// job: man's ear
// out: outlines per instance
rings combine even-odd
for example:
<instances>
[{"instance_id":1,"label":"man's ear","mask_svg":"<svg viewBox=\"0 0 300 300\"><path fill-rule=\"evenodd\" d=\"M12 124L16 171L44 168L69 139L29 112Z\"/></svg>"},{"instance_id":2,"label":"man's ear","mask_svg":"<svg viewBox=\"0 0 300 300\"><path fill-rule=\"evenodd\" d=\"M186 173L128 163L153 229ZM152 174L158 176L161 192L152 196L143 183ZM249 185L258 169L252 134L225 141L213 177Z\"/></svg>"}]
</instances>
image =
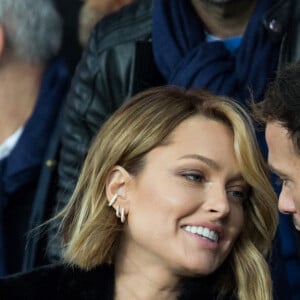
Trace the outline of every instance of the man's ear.
<instances>
[{"instance_id":1,"label":"man's ear","mask_svg":"<svg viewBox=\"0 0 300 300\"><path fill-rule=\"evenodd\" d=\"M131 176L123 167L119 166L115 166L111 171L107 179L106 184L106 195L109 202L114 196L116 193L118 196L118 198L122 198L123 205L125 204L124 201L126 202L127 192L131 180Z\"/></svg>"}]
</instances>

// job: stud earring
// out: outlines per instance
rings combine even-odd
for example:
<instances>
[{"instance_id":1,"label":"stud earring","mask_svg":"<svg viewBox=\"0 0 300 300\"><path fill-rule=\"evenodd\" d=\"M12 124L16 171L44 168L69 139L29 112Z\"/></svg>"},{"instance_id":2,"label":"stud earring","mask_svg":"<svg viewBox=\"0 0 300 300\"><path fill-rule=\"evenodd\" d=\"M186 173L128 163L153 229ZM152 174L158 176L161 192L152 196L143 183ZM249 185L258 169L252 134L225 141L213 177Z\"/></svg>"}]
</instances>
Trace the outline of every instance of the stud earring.
<instances>
[{"instance_id":1,"label":"stud earring","mask_svg":"<svg viewBox=\"0 0 300 300\"><path fill-rule=\"evenodd\" d=\"M115 193L112 198L109 202L108 205L109 207L113 205L117 199L118 195L118 193Z\"/></svg>"}]
</instances>

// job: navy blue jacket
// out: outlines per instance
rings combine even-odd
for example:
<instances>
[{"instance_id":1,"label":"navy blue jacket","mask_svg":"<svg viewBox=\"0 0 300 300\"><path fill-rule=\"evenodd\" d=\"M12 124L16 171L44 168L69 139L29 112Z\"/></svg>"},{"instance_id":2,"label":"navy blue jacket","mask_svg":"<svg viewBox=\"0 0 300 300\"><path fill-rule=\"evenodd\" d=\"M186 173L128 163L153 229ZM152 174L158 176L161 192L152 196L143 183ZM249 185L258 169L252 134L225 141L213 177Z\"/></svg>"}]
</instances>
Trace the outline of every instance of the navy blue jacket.
<instances>
[{"instance_id":1,"label":"navy blue jacket","mask_svg":"<svg viewBox=\"0 0 300 300\"><path fill-rule=\"evenodd\" d=\"M10 273L13 273L21 270L25 247L26 239L29 229L29 222L35 195L38 188L40 174L44 161L46 151L49 145L49 141L52 135L60 112L62 108L66 93L69 86L69 75L66 67L64 63L61 59L56 59L50 62L44 74L36 105L31 116L24 126L24 130L19 140L9 156L0 161L0 267L0 276ZM45 162L51 167L51 162ZM43 202L41 198L39 202Z\"/></svg>"}]
</instances>

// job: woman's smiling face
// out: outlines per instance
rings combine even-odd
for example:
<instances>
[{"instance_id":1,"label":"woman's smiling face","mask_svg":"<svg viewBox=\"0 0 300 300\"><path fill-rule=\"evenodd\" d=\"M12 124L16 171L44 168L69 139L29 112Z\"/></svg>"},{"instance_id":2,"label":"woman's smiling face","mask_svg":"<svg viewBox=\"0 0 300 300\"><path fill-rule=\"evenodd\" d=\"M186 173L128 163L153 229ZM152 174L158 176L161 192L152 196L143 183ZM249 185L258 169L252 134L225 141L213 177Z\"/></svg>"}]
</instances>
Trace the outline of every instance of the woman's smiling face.
<instances>
[{"instance_id":1,"label":"woman's smiling face","mask_svg":"<svg viewBox=\"0 0 300 300\"><path fill-rule=\"evenodd\" d=\"M146 155L144 169L136 176L132 176L126 195L129 200L128 224L125 233L124 243L126 254L133 261L138 262L144 266L158 264L178 275L205 275L214 272L223 262L230 252L241 231L244 219L243 206L243 201L247 201L249 187L242 177L239 168L234 152L232 131L222 123L202 117L196 116L184 121L173 131L164 144L155 148Z\"/></svg>"}]
</instances>

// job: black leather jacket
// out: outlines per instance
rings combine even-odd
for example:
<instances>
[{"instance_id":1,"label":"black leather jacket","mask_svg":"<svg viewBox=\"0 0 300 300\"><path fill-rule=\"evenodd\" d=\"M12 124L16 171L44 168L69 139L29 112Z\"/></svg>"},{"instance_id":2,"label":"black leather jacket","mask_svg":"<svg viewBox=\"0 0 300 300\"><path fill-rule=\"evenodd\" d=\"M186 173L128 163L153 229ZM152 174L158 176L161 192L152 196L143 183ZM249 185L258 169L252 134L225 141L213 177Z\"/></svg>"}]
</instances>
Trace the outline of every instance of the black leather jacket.
<instances>
[{"instance_id":1,"label":"black leather jacket","mask_svg":"<svg viewBox=\"0 0 300 300\"><path fill-rule=\"evenodd\" d=\"M103 19L92 33L88 47L83 54L80 62L77 67L71 88L68 96L65 126L63 137L63 146L60 159L61 159L59 170L60 186L63 191L64 199L67 200L72 192L89 145L92 138L101 125L122 103L125 99L133 94L134 84L136 41L147 41L151 35L151 21L152 1L148 0L144 1L139 1L115 14Z\"/></svg>"},{"instance_id":2,"label":"black leather jacket","mask_svg":"<svg viewBox=\"0 0 300 300\"><path fill-rule=\"evenodd\" d=\"M96 27L92 34L88 47L85 51L76 70L71 89L68 96L67 107L59 166L59 189L58 196L59 202L58 206L62 207L69 199L73 190L92 138L102 124L129 96L146 87L164 83L155 67L151 50L152 10L152 0L139 0L123 8L118 12L103 19ZM294 61L300 59L300 0L274 0L274 6L265 17L264 24L269 32L272 39L281 39L281 51L279 61L279 66L288 61ZM57 244L50 242L50 255L57 253Z\"/></svg>"}]
</instances>

